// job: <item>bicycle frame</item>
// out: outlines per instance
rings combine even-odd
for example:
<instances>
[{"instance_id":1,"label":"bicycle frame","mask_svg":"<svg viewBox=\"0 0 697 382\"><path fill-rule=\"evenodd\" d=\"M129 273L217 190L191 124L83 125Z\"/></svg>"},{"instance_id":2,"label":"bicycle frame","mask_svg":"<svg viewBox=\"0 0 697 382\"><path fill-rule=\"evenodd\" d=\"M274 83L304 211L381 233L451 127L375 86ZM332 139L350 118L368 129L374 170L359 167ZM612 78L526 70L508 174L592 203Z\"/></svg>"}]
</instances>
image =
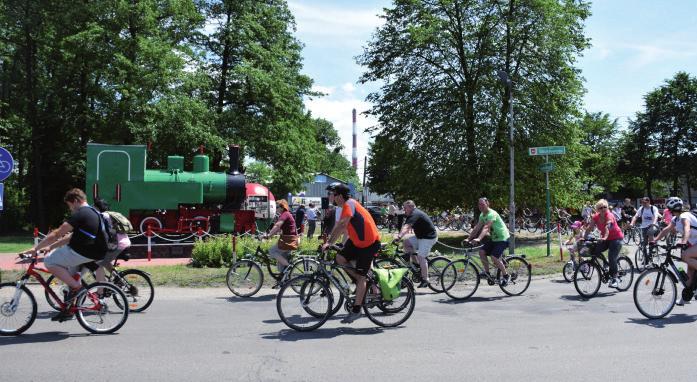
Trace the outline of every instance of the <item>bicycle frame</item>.
<instances>
[{"instance_id":1,"label":"bicycle frame","mask_svg":"<svg viewBox=\"0 0 697 382\"><path fill-rule=\"evenodd\" d=\"M56 302L60 309L64 309L67 305L49 286L45 279L43 277L40 272L48 274L53 274L45 268L37 267L36 263L39 257L35 254L32 258L27 270L16 282L17 287L12 301L19 301L19 296L22 292L21 287L25 285L31 277L33 278L41 284L42 286Z\"/></svg>"},{"instance_id":2,"label":"bicycle frame","mask_svg":"<svg viewBox=\"0 0 697 382\"><path fill-rule=\"evenodd\" d=\"M686 282L680 274L675 264L674 260L681 261L681 258L674 255L672 255L672 247L667 245L666 251L666 255L665 253L666 258L663 263L661 263L658 267L667 272L669 269L673 271L673 273L678 281L682 284L684 288L691 288L686 283ZM665 281L665 276L661 283L660 288L663 288Z\"/></svg>"}]
</instances>

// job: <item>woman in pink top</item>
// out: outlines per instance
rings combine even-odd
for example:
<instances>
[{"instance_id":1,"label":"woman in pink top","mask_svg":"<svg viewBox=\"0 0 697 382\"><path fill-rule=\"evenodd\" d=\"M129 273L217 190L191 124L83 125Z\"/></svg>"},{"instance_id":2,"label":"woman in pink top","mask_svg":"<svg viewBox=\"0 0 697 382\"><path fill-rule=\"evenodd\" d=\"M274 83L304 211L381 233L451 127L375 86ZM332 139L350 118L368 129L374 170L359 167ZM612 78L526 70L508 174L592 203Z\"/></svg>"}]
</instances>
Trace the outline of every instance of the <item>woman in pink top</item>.
<instances>
[{"instance_id":1,"label":"woman in pink top","mask_svg":"<svg viewBox=\"0 0 697 382\"><path fill-rule=\"evenodd\" d=\"M623 235L621 228L619 226L615 217L608 209L608 202L604 199L600 199L596 204L596 209L597 213L593 214L588 228L586 232L592 232L595 227L597 227L601 236L595 250L597 255L607 250L608 252L610 272L612 279L610 280L609 287L614 288L618 288L618 283L617 274L618 276L617 260L622 247Z\"/></svg>"}]
</instances>

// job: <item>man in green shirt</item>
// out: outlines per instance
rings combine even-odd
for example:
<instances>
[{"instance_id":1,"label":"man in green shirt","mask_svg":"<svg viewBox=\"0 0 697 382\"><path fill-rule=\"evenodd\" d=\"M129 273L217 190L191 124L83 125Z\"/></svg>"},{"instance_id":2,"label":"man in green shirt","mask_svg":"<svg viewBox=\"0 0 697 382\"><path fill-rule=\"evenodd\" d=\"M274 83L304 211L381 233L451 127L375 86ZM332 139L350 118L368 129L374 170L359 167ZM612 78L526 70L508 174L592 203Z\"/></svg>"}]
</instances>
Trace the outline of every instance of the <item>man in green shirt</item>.
<instances>
[{"instance_id":1,"label":"man in green shirt","mask_svg":"<svg viewBox=\"0 0 697 382\"><path fill-rule=\"evenodd\" d=\"M508 247L509 231L503 220L497 212L489 207L489 202L487 198L480 198L478 202L478 207L481 213L477 224L467 240L474 245L482 243L483 245L479 253L484 269L480 277L491 278L489 274L489 264L487 256L490 255L495 265L501 271L502 277L499 283L504 286L509 282L510 277L505 266L501 260L504 250Z\"/></svg>"}]
</instances>

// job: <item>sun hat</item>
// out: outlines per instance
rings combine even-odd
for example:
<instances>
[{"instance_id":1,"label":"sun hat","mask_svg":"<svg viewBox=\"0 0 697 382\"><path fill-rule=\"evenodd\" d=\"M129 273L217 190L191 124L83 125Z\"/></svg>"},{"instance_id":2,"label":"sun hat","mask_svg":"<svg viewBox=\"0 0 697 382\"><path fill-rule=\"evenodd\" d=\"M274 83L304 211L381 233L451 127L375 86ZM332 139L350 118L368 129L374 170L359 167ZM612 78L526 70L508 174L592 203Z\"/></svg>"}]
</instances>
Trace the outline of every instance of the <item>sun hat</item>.
<instances>
[{"instance_id":1,"label":"sun hat","mask_svg":"<svg viewBox=\"0 0 697 382\"><path fill-rule=\"evenodd\" d=\"M576 222L572 223L571 228L573 229L577 229L581 227L583 223L580 221L574 221Z\"/></svg>"}]
</instances>

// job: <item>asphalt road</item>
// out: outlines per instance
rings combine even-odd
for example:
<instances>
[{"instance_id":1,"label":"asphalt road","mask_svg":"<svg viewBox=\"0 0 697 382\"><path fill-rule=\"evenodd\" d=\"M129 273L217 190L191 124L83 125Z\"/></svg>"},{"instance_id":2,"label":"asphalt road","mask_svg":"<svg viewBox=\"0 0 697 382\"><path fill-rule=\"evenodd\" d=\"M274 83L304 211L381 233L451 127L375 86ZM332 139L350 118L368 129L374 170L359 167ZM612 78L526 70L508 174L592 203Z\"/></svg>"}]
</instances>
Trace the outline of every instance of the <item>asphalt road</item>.
<instances>
[{"instance_id":1,"label":"asphalt road","mask_svg":"<svg viewBox=\"0 0 697 382\"><path fill-rule=\"evenodd\" d=\"M645 320L634 307L631 292L615 293L603 285L598 297L588 301L581 300L572 286L558 278L535 279L523 297L507 297L496 287L481 285L474 297L463 303L452 302L447 296L418 291L415 313L402 328L378 329L365 317L348 326L339 323L342 314L314 332L298 333L288 328L278 319L273 290L264 289L255 297L248 299L233 297L227 289L157 289L154 303L146 313L134 314L116 335L88 335L75 320L56 324L48 320L49 308L45 301L39 301L40 319L23 335L16 337L0 337L0 381L55 380L156 380L179 381L208 380L271 381L390 381L535 380L594 381L654 380L695 381L693 336L697 327L697 302L676 308L666 319L654 321Z\"/></svg>"}]
</instances>

